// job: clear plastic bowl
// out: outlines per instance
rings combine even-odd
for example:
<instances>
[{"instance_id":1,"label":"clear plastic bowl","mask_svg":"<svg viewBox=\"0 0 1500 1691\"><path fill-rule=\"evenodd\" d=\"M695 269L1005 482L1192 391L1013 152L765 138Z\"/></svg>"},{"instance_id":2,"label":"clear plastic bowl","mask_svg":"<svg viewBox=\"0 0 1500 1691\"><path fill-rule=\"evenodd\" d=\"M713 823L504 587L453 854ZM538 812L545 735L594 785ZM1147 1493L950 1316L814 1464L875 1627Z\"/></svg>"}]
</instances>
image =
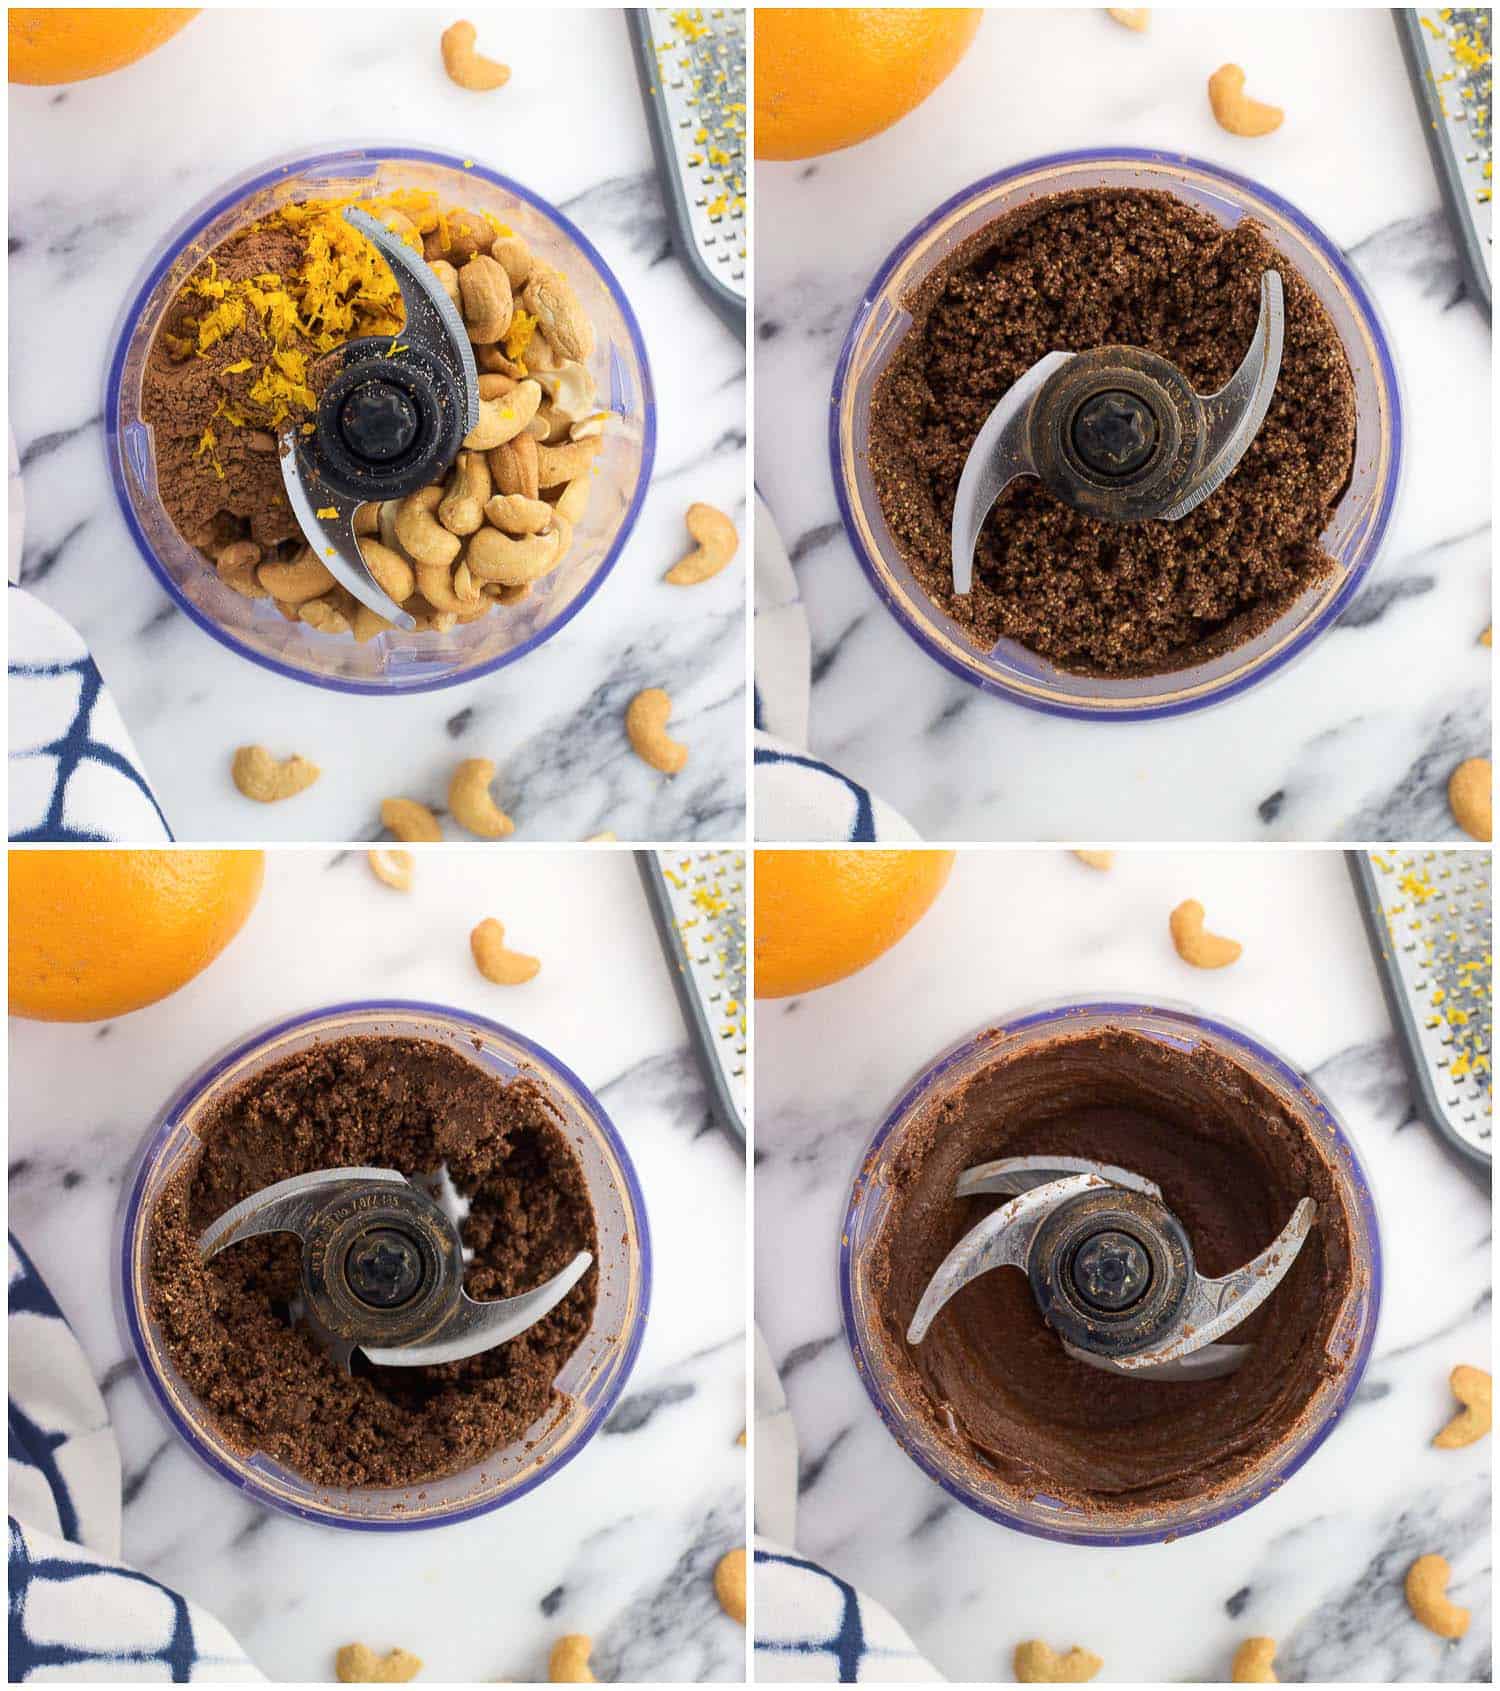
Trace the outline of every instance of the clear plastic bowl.
<instances>
[{"instance_id":1,"label":"clear plastic bowl","mask_svg":"<svg viewBox=\"0 0 1500 1691\"><path fill-rule=\"evenodd\" d=\"M1096 720L1132 720L1184 713L1226 700L1277 671L1334 622L1355 594L1387 531L1397 495L1402 457L1402 407L1391 349L1367 290L1335 244L1298 210L1259 184L1183 155L1117 148L1043 157L987 178L950 199L910 232L882 266L856 311L840 356L831 397L830 446L838 504L856 554L878 595L921 648L958 676L986 690L1047 713ZM1327 581L1311 587L1268 629L1242 646L1205 663L1166 675L1118 680L1070 674L1008 638L984 651L924 593L901 556L885 522L869 465L870 408L875 385L911 322L902 303L936 265L968 237L1023 203L1062 191L1104 186L1166 190L1230 228L1246 216L1256 218L1322 301L1343 343L1355 382L1357 429L1352 479L1321 542L1338 567Z\"/></svg>"},{"instance_id":2,"label":"clear plastic bowl","mask_svg":"<svg viewBox=\"0 0 1500 1691\"><path fill-rule=\"evenodd\" d=\"M1032 1535L1073 1544L1119 1546L1159 1542L1206 1530L1243 1512L1288 1481L1326 1439L1357 1390L1373 1345L1382 1295L1381 1248L1373 1196L1351 1140L1320 1091L1282 1058L1244 1031L1188 1009L1131 1002L1088 1002L1037 1007L962 1039L930 1063L902 1093L856 1165L839 1246L840 1293L845 1332L855 1367L882 1421L913 1461L951 1496L992 1521ZM1343 1191L1352 1244L1350 1286L1328 1345L1342 1367L1319 1385L1297 1436L1272 1452L1228 1496L1172 1502L1140 1513L1130 1524L1104 1523L1063 1500L1040 1495L1023 1500L997 1480L983 1485L952 1472L947 1448L929 1431L921 1405L908 1400L886 1360L878 1303L867 1280L869 1251L891 1206L886 1175L911 1123L997 1058L1046 1044L1055 1038L1106 1028L1124 1029L1186 1051L1205 1043L1245 1069L1272 1091L1291 1115L1330 1146L1329 1161Z\"/></svg>"},{"instance_id":3,"label":"clear plastic bowl","mask_svg":"<svg viewBox=\"0 0 1500 1691\"><path fill-rule=\"evenodd\" d=\"M655 448L655 406L650 372L640 328L617 279L581 231L554 208L520 185L484 167L440 152L393 145L370 144L271 161L240 176L192 209L171 233L130 292L109 367L104 410L106 444L112 478L130 532L166 591L194 622L230 649L283 675L350 693L411 693L463 683L512 663L562 629L602 585L626 544L649 484ZM159 501L151 429L140 418L142 377L156 330L182 283L207 253L238 229L291 200L400 190L434 189L445 204L494 213L571 280L598 333L591 365L602 401L614 414L595 468L592 498L566 560L521 602L446 633L387 633L365 645L288 622L266 601L250 601L226 588L171 523Z\"/></svg>"},{"instance_id":4,"label":"clear plastic bowl","mask_svg":"<svg viewBox=\"0 0 1500 1691\"><path fill-rule=\"evenodd\" d=\"M644 1203L633 1167L618 1133L590 1091L556 1058L515 1032L472 1013L418 1001L348 1003L294 1017L236 1045L189 1078L154 1122L123 1198L116 1265L116 1309L151 1396L175 1431L212 1470L264 1506L318 1524L362 1530L399 1531L451 1524L493 1510L524 1496L580 1453L614 1406L632 1370L642 1341L650 1297L651 1251ZM556 1378L564 1401L515 1441L464 1472L411 1487L338 1489L315 1485L264 1455L239 1451L226 1442L173 1366L149 1307L147 1270L151 1218L166 1183L197 1153L197 1127L211 1108L237 1086L288 1056L315 1044L347 1036L418 1037L440 1041L506 1080L523 1071L544 1087L581 1162L597 1221L600 1250L597 1303L589 1334Z\"/></svg>"}]
</instances>

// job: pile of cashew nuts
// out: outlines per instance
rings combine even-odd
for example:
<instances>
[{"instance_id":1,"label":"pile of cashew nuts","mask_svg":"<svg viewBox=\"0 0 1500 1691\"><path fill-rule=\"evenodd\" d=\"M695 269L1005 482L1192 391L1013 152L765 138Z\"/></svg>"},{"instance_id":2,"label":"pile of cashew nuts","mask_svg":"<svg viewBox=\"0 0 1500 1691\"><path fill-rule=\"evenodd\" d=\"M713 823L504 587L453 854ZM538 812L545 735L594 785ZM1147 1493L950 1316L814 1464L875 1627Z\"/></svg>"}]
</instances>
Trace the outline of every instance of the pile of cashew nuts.
<instances>
[{"instance_id":1,"label":"pile of cashew nuts","mask_svg":"<svg viewBox=\"0 0 1500 1691\"><path fill-rule=\"evenodd\" d=\"M447 632L521 600L563 561L588 504L594 459L601 450L607 413L598 410L588 361L595 346L595 330L567 277L533 256L524 238L500 233L463 212L451 213L425 233L399 210L382 219L421 252L462 317L479 366L480 415L444 481L397 500L367 503L357 511L354 524L365 564L382 589L413 618L418 631ZM266 558L256 540L245 538L219 548L213 559L223 583L247 598L270 598L285 618L365 643L392 627L340 586L311 547L304 546L290 559Z\"/></svg>"}]
</instances>

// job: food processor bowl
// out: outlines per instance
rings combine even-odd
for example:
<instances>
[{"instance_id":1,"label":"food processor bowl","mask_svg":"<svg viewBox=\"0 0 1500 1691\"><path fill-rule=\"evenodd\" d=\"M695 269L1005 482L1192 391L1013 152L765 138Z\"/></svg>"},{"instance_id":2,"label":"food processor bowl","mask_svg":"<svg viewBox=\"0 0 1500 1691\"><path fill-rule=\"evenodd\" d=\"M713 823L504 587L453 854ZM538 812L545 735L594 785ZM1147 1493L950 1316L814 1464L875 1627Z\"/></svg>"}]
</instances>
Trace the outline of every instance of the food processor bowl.
<instances>
[{"instance_id":1,"label":"food processor bowl","mask_svg":"<svg viewBox=\"0 0 1500 1691\"><path fill-rule=\"evenodd\" d=\"M172 600L216 640L276 673L354 694L412 693L463 683L516 661L563 628L598 590L620 556L646 495L655 451L655 405L650 371L639 326L617 279L582 232L558 211L523 186L478 164L439 152L395 145L370 144L271 161L242 175L194 207L169 235L130 291L110 362L104 408L106 444L113 481L129 530ZM229 588L171 523L159 499L152 428L141 420L142 384L150 349L166 311L192 270L229 235L292 200L374 195L405 189L433 190L445 205L493 214L525 239L535 253L567 274L598 333L590 366L602 405L612 413L595 466L590 503L565 560L521 601L445 633L388 631L365 645L285 620L270 601L246 599Z\"/></svg>"},{"instance_id":2,"label":"food processor bowl","mask_svg":"<svg viewBox=\"0 0 1500 1691\"><path fill-rule=\"evenodd\" d=\"M948 200L906 236L867 288L845 339L831 394L830 446L836 495L855 553L881 600L922 649L958 676L990 692L1047 713L1093 720L1135 720L1185 713L1232 697L1278 670L1334 622L1355 594L1387 531L1397 495L1402 458L1402 408L1392 352L1369 293L1336 245L1295 207L1249 179L1184 156L1128 147L1045 156L987 178ZM1246 215L1256 219L1321 300L1345 348L1355 385L1356 439L1352 476L1321 542L1338 567L1327 580L1309 587L1273 624L1242 646L1195 666L1163 675L1118 679L1071 674L1008 638L985 651L918 585L887 527L870 466L871 404L877 382L912 323L902 303L953 250L988 224L1036 198L1066 191L1099 188L1155 189L1168 192L1231 229Z\"/></svg>"},{"instance_id":3,"label":"food processor bowl","mask_svg":"<svg viewBox=\"0 0 1500 1691\"><path fill-rule=\"evenodd\" d=\"M399 1531L451 1524L501 1507L527 1494L581 1452L611 1411L632 1371L643 1337L651 1288L651 1251L645 1207L636 1175L619 1134L589 1090L555 1057L519 1034L473 1013L417 1001L345 1003L291 1018L237 1044L191 1076L164 1108L150 1130L122 1203L115 1266L117 1312L150 1394L174 1430L211 1469L261 1505L301 1519L356 1530ZM231 1447L173 1365L150 1306L148 1271L152 1217L166 1185L197 1154L199 1124L237 1087L301 1050L345 1037L405 1037L438 1040L502 1080L523 1074L544 1089L581 1164L596 1217L600 1251L596 1308L589 1333L556 1378L561 1400L519 1438L463 1472L405 1487L337 1489L311 1483L261 1452Z\"/></svg>"},{"instance_id":4,"label":"food processor bowl","mask_svg":"<svg viewBox=\"0 0 1500 1691\"><path fill-rule=\"evenodd\" d=\"M856 1370L882 1421L912 1461L954 1498L994 1522L1032 1535L1071 1544L1120 1546L1159 1542L1206 1530L1236 1516L1283 1485L1328 1437L1359 1386L1372 1349L1381 1300L1381 1248L1374 1200L1353 1144L1323 1094L1281 1057L1243 1030L1183 1007L1112 1001L1071 1003L1029 1009L959 1041L932 1061L903 1092L857 1162L839 1243L839 1277L844 1326ZM909 1128L994 1061L1068 1037L1107 1029L1131 1032L1186 1052L1205 1045L1250 1072L1328 1151L1328 1160L1343 1196L1351 1234L1351 1282L1327 1345L1336 1369L1323 1378L1294 1436L1269 1452L1230 1493L1141 1507L1132 1517L1097 1518L1073 1503L1041 1492L1025 1498L996 1478L981 1480L954 1472L949 1449L929 1430L922 1405L911 1398L891 1366L877 1298L869 1279L872 1248L891 1209L890 1174Z\"/></svg>"}]
</instances>

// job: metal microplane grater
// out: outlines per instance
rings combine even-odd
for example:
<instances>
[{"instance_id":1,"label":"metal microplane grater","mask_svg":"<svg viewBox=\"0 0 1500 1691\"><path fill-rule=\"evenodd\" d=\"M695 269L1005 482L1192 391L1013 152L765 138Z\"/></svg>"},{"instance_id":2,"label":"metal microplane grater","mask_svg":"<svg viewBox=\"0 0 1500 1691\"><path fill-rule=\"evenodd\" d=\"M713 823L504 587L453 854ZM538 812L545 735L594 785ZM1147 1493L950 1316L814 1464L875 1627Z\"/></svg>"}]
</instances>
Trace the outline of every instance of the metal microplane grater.
<instances>
[{"instance_id":1,"label":"metal microplane grater","mask_svg":"<svg viewBox=\"0 0 1500 1691\"><path fill-rule=\"evenodd\" d=\"M678 254L725 322L743 338L745 330L748 238L747 199L746 12L740 8L635 8L627 15L659 173Z\"/></svg>"},{"instance_id":2,"label":"metal microplane grater","mask_svg":"<svg viewBox=\"0 0 1500 1691\"><path fill-rule=\"evenodd\" d=\"M1459 246L1470 288L1487 313L1491 305L1493 149L1492 114L1492 12L1490 8L1397 9L1393 15L1429 150Z\"/></svg>"},{"instance_id":3,"label":"metal microplane grater","mask_svg":"<svg viewBox=\"0 0 1500 1691\"><path fill-rule=\"evenodd\" d=\"M1381 981L1423 1118L1472 1164L1487 1169L1492 1166L1492 868L1488 851L1385 849L1349 855L1351 870Z\"/></svg>"},{"instance_id":4,"label":"metal microplane grater","mask_svg":"<svg viewBox=\"0 0 1500 1691\"><path fill-rule=\"evenodd\" d=\"M745 1142L748 1027L746 947L747 897L745 852L734 850L637 852L637 863L675 987L720 1124Z\"/></svg>"}]
</instances>

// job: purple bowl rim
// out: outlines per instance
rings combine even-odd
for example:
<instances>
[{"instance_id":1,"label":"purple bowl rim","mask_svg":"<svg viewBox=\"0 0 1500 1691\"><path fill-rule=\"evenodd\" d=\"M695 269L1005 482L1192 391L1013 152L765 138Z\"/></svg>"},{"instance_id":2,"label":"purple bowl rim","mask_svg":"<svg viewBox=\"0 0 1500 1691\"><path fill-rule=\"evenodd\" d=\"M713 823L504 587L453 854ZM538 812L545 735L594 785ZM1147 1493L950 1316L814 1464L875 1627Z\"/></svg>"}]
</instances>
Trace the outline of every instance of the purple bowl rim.
<instances>
[{"instance_id":1,"label":"purple bowl rim","mask_svg":"<svg viewBox=\"0 0 1500 1691\"><path fill-rule=\"evenodd\" d=\"M176 1412L152 1370L145 1364L143 1337L132 1299L121 1297L125 1322L142 1378L189 1449L217 1475L260 1506L293 1519L343 1530L390 1533L429 1530L470 1520L518 1501L577 1457L593 1439L622 1394L638 1358L650 1312L653 1264L648 1216L638 1177L623 1139L591 1089L550 1051L516 1030L479 1013L430 1001L393 998L339 1002L277 1021L241 1039L194 1072L170 1097L161 1110L161 1122L143 1147L125 1201L117 1245L116 1268L122 1290L131 1284L130 1257L131 1220L138 1211L152 1160L152 1147L191 1097L200 1094L255 1048L319 1020L368 1012L462 1019L517 1045L562 1077L578 1094L619 1161L635 1217L642 1286L639 1311L626 1338L623 1367L564 1453L505 1495L424 1520L354 1520L263 1494L257 1483L234 1474L201 1440L196 1429Z\"/></svg>"},{"instance_id":2,"label":"purple bowl rim","mask_svg":"<svg viewBox=\"0 0 1500 1691\"><path fill-rule=\"evenodd\" d=\"M427 147L369 142L316 153L289 153L251 167L193 206L163 239L168 252L138 272L116 325L106 381L103 425L105 452L116 498L136 547L174 604L195 624L228 650L282 677L337 692L361 696L398 697L438 691L476 681L504 669L563 630L587 605L614 569L635 526L650 486L656 451L656 391L640 325L618 278L592 243L566 215L531 190L480 163ZM643 427L641 464L631 501L601 566L553 623L512 649L460 674L415 680L398 686L358 679L316 675L249 648L184 595L157 558L132 508L126 489L116 424L127 344L146 298L156 287L187 243L232 202L298 171L338 164L410 159L473 174L517 197L554 222L583 251L619 307L640 368Z\"/></svg>"},{"instance_id":3,"label":"purple bowl rim","mask_svg":"<svg viewBox=\"0 0 1500 1691\"><path fill-rule=\"evenodd\" d=\"M1176 1541L1228 1522L1280 1490L1328 1439L1360 1386L1373 1348L1383 1301L1383 1264L1378 1219L1369 1180L1354 1143L1322 1089L1307 1075L1242 1027L1194 1009L1146 1000L1084 999L1033 1007L1012 1018L999 1018L957 1040L927 1064L900 1093L859 1158L841 1224L838 1264L840 1307L845 1338L859 1378L879 1418L903 1453L947 1494L982 1517L1026 1535L1088 1548L1117 1548ZM1207 1031L1249 1052L1294 1089L1313 1100L1355 1173L1355 1201L1368 1230L1371 1248L1368 1290L1369 1314L1361 1341L1324 1421L1304 1447L1255 1494L1193 1522L1163 1530L1130 1530L1104 1536L1080 1534L1022 1519L970 1495L924 1455L910 1446L896 1429L881 1400L855 1326L851 1290L851 1235L860 1174L903 1116L933 1083L997 1028L1007 1037L1048 1023L1085 1015L1164 1017Z\"/></svg>"},{"instance_id":4,"label":"purple bowl rim","mask_svg":"<svg viewBox=\"0 0 1500 1691\"><path fill-rule=\"evenodd\" d=\"M986 693L1043 714L1077 720L1127 722L1169 719L1224 703L1280 670L1332 627L1364 581L1383 545L1405 472L1404 404L1390 337L1373 298L1349 257L1302 211L1264 184L1189 154L1126 146L1085 149L1041 155L982 178L951 196L919 222L893 248L863 292L843 341L830 396L828 442L834 489L844 530L867 581L903 631L930 657L956 677ZM854 529L851 500L841 467L840 412L849 365L873 300L910 248L938 221L978 195L1034 170L1107 160L1185 166L1257 196L1287 218L1328 259L1366 315L1391 403L1391 466L1364 557L1324 608L1280 650L1254 671L1194 699L1106 710L1090 705L1036 699L989 675L976 675L956 661L891 597Z\"/></svg>"}]
</instances>

